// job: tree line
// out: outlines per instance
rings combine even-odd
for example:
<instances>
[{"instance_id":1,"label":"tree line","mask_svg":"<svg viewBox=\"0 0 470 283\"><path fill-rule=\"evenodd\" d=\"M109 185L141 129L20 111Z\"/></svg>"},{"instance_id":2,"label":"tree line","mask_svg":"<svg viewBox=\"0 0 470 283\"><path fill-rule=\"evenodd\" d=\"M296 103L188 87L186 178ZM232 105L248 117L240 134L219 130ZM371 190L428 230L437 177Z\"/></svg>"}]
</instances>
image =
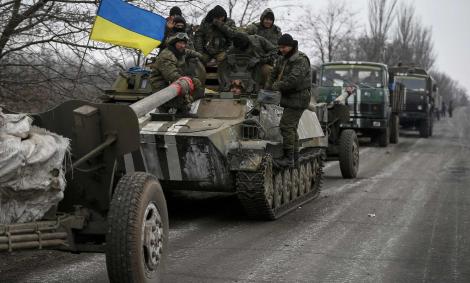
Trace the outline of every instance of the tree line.
<instances>
[{"instance_id":1,"label":"tree line","mask_svg":"<svg viewBox=\"0 0 470 283\"><path fill-rule=\"evenodd\" d=\"M103 89L109 87L118 73L138 63L138 53L133 50L87 40L98 5L96 0L0 0L0 103L20 111L39 111L70 98L94 99L100 95ZM398 0L369 0L366 26L359 25L358 15L346 0L330 0L325 8L312 12L308 9L302 9L297 1L287 0L223 0L216 3L223 5L232 19L241 27L258 20L262 11L269 6L275 11L277 24L283 27L283 32L289 32L299 39L302 48L317 64L339 60L353 60L382 62L392 66L400 62L407 64L411 63L431 70L446 101L452 99L467 103L467 90L448 75L436 69L434 65L438 53L434 50L432 28L423 25L413 5L403 3ZM165 16L173 5L180 6L188 23L198 24L209 10L215 5L213 1L203 0L171 0L167 1L133 0L133 4ZM295 16L296 21L292 21L293 11L300 11L305 14Z\"/></svg>"}]
</instances>

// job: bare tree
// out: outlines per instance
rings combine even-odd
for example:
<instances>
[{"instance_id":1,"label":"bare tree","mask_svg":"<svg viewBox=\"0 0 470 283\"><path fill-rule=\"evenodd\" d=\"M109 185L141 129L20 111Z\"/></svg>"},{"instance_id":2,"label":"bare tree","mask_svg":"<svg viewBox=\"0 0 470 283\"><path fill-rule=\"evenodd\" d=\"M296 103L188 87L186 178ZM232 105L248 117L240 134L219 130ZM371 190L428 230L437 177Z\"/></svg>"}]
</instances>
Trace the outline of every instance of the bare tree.
<instances>
[{"instance_id":1,"label":"bare tree","mask_svg":"<svg viewBox=\"0 0 470 283\"><path fill-rule=\"evenodd\" d=\"M326 8L317 12L317 14L313 14L309 9L303 17L304 22L299 24L295 29L305 44L313 45L314 48L309 48L313 56L318 58L323 63L341 59L346 60L345 56L349 56L353 43L351 42L352 36L355 30L355 15L345 1L330 0Z\"/></svg>"},{"instance_id":2,"label":"bare tree","mask_svg":"<svg viewBox=\"0 0 470 283\"><path fill-rule=\"evenodd\" d=\"M93 0L1 0L0 5L0 97L3 103L8 103L17 106L17 101L41 98L46 102L54 103L59 99L70 98L75 89L74 97L95 97L98 90L111 82L118 69L126 68L126 63L135 59L136 51L95 42L90 42L88 39L97 8L97 1ZM182 4L194 5L200 1L179 0L167 1L159 1L141 0L132 3L161 14L171 5ZM80 65L84 65L79 77L77 76ZM75 87L77 80L80 86Z\"/></svg>"},{"instance_id":3,"label":"bare tree","mask_svg":"<svg viewBox=\"0 0 470 283\"><path fill-rule=\"evenodd\" d=\"M389 38L389 33L394 22L398 0L369 0L368 30L359 42L362 50L362 57L366 60L377 62L381 62L385 61L387 41Z\"/></svg>"}]
</instances>

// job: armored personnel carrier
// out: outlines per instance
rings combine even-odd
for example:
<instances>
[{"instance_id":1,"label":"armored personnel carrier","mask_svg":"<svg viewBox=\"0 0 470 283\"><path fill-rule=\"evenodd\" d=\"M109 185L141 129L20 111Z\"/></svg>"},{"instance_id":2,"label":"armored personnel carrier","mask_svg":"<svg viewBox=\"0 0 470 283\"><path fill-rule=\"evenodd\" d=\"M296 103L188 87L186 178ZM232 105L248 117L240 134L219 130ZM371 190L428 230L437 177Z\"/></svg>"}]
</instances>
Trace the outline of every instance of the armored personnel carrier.
<instances>
[{"instance_id":1,"label":"armored personnel carrier","mask_svg":"<svg viewBox=\"0 0 470 283\"><path fill-rule=\"evenodd\" d=\"M205 97L194 102L190 115L167 114L152 110L140 120L141 151L145 159L146 168L158 177L165 191L180 190L236 193L249 216L258 219L272 220L277 218L319 195L320 190L327 138L322 130L315 113L307 109L303 114L298 130L301 144L299 160L294 168L280 168L273 165L273 158L282 155L281 135L278 126L283 109L278 106L281 94L258 90L251 79L244 60L250 58L238 57L230 61L236 64L232 69L233 73L227 75L226 79L234 78L243 86L237 91L223 90L206 92ZM120 102L119 90L106 93L110 100ZM133 84L133 89L137 95L140 86ZM128 101L129 91L125 91L123 98ZM127 80L124 75L121 80Z\"/></svg>"}]
</instances>

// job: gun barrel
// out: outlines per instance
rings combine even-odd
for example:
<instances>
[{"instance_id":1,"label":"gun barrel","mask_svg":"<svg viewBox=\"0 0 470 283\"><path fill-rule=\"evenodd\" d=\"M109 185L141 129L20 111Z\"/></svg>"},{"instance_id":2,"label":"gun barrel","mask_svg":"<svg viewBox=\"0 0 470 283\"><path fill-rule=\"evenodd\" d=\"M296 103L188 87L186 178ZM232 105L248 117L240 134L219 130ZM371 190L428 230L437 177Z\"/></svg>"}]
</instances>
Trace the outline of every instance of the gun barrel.
<instances>
[{"instance_id":1,"label":"gun barrel","mask_svg":"<svg viewBox=\"0 0 470 283\"><path fill-rule=\"evenodd\" d=\"M191 94L194 89L193 81L188 77L181 77L176 81L169 86L153 94L134 103L130 106L139 118L145 115L156 108L160 106L179 95L186 94L186 93Z\"/></svg>"}]
</instances>

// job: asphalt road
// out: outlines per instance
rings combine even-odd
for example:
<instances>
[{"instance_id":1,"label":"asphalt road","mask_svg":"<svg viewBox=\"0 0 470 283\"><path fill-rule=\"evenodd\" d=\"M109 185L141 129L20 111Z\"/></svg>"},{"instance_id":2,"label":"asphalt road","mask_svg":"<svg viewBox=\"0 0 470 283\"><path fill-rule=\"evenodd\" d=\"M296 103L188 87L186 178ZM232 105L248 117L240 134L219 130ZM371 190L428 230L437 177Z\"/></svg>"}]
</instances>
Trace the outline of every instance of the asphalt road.
<instances>
[{"instance_id":1,"label":"asphalt road","mask_svg":"<svg viewBox=\"0 0 470 283\"><path fill-rule=\"evenodd\" d=\"M321 197L274 222L259 222L246 220L236 199L231 197L187 198L170 201L170 251L164 282L421 282L470 282L470 109L459 108L452 119L448 118L435 124L435 135L429 139L422 139L414 132L402 132L400 143L384 149L365 144L361 149L361 165L358 179L342 180L337 163L327 163L326 176ZM104 255L96 254L73 255L59 252L43 251L14 253L0 256L0 282L107 282Z\"/></svg>"}]
</instances>

